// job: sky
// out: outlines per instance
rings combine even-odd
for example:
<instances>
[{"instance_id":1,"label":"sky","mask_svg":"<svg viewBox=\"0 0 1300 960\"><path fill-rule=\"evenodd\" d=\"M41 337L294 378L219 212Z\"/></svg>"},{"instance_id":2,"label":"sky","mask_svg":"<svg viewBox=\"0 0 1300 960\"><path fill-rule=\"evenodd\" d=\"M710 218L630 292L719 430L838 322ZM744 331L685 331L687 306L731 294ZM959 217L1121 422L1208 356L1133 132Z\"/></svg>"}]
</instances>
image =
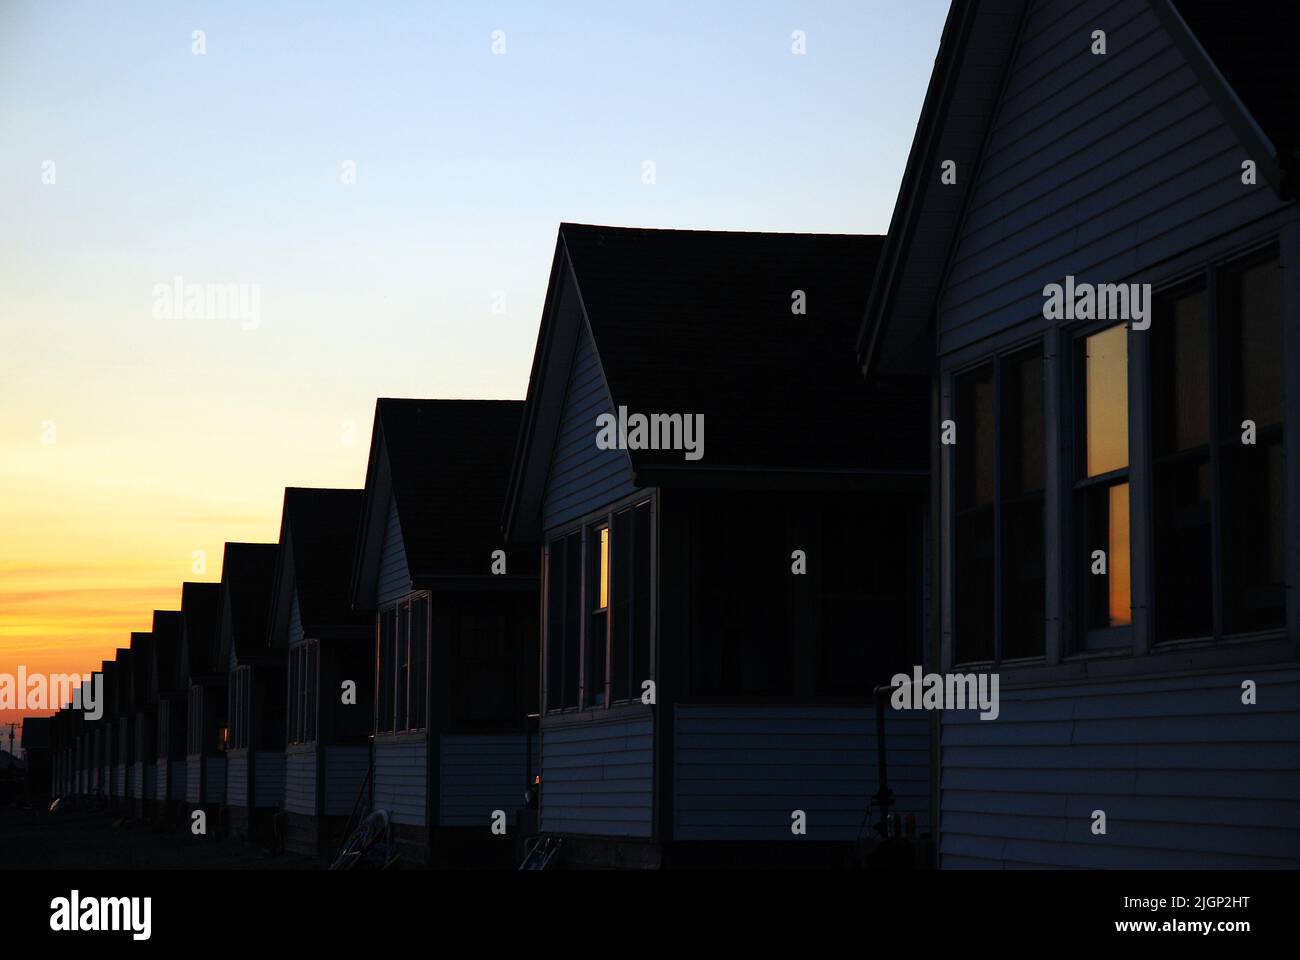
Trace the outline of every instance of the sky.
<instances>
[{"instance_id":1,"label":"sky","mask_svg":"<svg viewBox=\"0 0 1300 960\"><path fill-rule=\"evenodd\" d=\"M565 3L103 2L0 0L0 673L90 671L151 622L151 610L178 607L182 580L217 580L225 540L276 540L284 486L362 486L376 397L523 398L559 222L656 227L851 233L885 233L946 16L947 1ZM205 295L229 289L244 297L227 306Z\"/></svg>"}]
</instances>

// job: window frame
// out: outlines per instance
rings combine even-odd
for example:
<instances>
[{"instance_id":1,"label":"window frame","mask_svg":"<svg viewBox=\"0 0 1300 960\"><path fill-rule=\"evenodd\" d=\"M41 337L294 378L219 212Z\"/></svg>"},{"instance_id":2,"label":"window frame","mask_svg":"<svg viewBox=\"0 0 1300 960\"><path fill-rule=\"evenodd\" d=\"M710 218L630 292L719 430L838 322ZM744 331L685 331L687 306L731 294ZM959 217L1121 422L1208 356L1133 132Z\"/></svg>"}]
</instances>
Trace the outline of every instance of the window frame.
<instances>
[{"instance_id":1,"label":"window frame","mask_svg":"<svg viewBox=\"0 0 1300 960\"><path fill-rule=\"evenodd\" d=\"M1135 364L1134 340L1130 322L1110 319L1071 325L1062 330L1066 348L1064 379L1067 400L1061 409L1066 431L1064 480L1067 490L1060 523L1068 541L1062 555L1066 568L1064 582L1072 614L1066 624L1065 655L1135 652L1134 612L1138 605L1135 586L1135 528L1134 491L1135 453L1145 458L1147 451L1135 449L1136 396L1133 387L1133 369L1143 370L1143 390L1150 390L1144 365ZM1121 485L1128 487L1129 623L1104 627L1088 627L1085 603L1087 578L1093 575L1078 550L1087 533L1080 529L1083 515L1080 500L1097 490L1109 490ZM1127 451L1124 465L1091 476L1087 475L1087 409L1086 342L1090 337L1118 328L1124 331L1126 395L1125 419ZM1106 557L1108 578L1111 570L1112 556L1109 550ZM1072 558L1080 565L1071 571Z\"/></svg>"},{"instance_id":2,"label":"window frame","mask_svg":"<svg viewBox=\"0 0 1300 960\"><path fill-rule=\"evenodd\" d=\"M1045 621L1043 635L1043 653L1022 657L1004 658L1004 601L1006 566L1004 558L1004 512L1006 507L1037 499L1042 502L1044 514L1044 610L1050 575L1046 545L1046 514L1049 502L1048 490L1051 482L1047 463L1044 455L1042 486L1035 492L1019 492L1012 496L1004 495L1005 460L1003 412L1005 387L1004 368L1022 354L1036 350L1043 367L1043 392L1044 454L1047 446L1047 426L1051 411L1048 343L1043 334L1018 339L949 370L947 375L951 383L952 405L950 416L957 425L957 449L952 452L952 500L947 528L956 562L959 522L985 509L992 510L993 545L992 658L985 660L961 660L958 655L959 633L955 611L956 595L952 597L954 608L952 647L952 664L959 665L1041 664L1047 659L1049 643ZM961 402L957 388L962 378L979 372L983 367L989 367L993 428L992 461L993 479L990 505L963 506L960 499L963 431L968 435L971 428L958 420Z\"/></svg>"},{"instance_id":3,"label":"window frame","mask_svg":"<svg viewBox=\"0 0 1300 960\"><path fill-rule=\"evenodd\" d=\"M1233 432L1226 419L1233 401L1225 396L1225 366L1234 360L1226 348L1228 331L1232 276L1277 260L1279 288L1285 284L1285 266L1278 237L1207 261L1171 282L1152 287L1154 323L1154 303L1198 291L1205 297L1208 361L1206 402L1208 409L1207 438L1210 479L1210 555L1211 633L1189 637L1160 637L1161 600L1152 581L1148 603L1152 613L1150 649L1163 651L1191 647L1211 647L1235 642L1274 638L1286 634L1288 615L1284 601L1281 625L1230 632L1227 622L1226 548L1225 538L1227 483L1225 479L1226 450ZM1288 472L1296 467L1286 465L1286 436L1288 369L1286 360L1285 333L1287 305L1284 288L1279 290L1279 340L1284 347L1281 372L1282 406L1280 423L1257 427L1256 444L1261 448L1275 442L1282 446L1284 501ZM1142 452L1151 468L1187 454L1183 452L1156 456L1154 437ZM1144 382L1154 412L1155 364L1149 357L1143 369ZM1285 513L1282 527L1284 538L1289 533Z\"/></svg>"},{"instance_id":4,"label":"window frame","mask_svg":"<svg viewBox=\"0 0 1300 960\"><path fill-rule=\"evenodd\" d=\"M627 699L613 700L613 618L617 603L615 592L618 575L614 568L618 549L615 539L615 518L621 514L645 506L649 511L648 585L650 617L647 641L649 648L647 680L656 678L657 647L659 530L658 525L659 499L657 489L642 489L607 505L545 532L542 547L542 611L541 714L545 717L604 714L612 711L640 705L642 690L629 687ZM550 626L554 546L575 534L580 534L578 651L577 706L552 706L550 675L553 637ZM590 662L591 622L596 612L604 616L604 677L600 702L596 702L589 690L588 666ZM598 549L593 548L602 529L608 530L608 602L604 610L597 611L599 586L596 581ZM564 683L564 665L560 664L560 682ZM629 653L634 649L629 635Z\"/></svg>"},{"instance_id":5,"label":"window frame","mask_svg":"<svg viewBox=\"0 0 1300 960\"><path fill-rule=\"evenodd\" d=\"M416 590L381 606L375 616L375 648L374 717L371 729L376 736L397 736L425 733L429 727L429 652L432 627L432 590ZM392 695L387 706L392 710L391 726L381 729L379 722L384 706L382 693L384 681L384 620L387 615L393 623L394 645L389 679L392 683ZM414 702L410 694L419 680L412 680L411 639L415 635L416 611L423 602L423 654L418 665L422 666L422 698ZM418 725L412 725L413 702L423 714ZM398 682L405 673L406 685L403 698L398 696ZM399 724L399 712L404 714L405 724ZM405 639L401 635L401 625L405 623Z\"/></svg>"},{"instance_id":6,"label":"window frame","mask_svg":"<svg viewBox=\"0 0 1300 960\"><path fill-rule=\"evenodd\" d=\"M1225 636L1219 641L1190 639L1154 642L1149 606L1154 604L1151 498L1152 432L1150 353L1144 331L1129 331L1130 515L1131 589L1133 645L1089 652L1074 644L1073 604L1071 507L1072 375L1068 349L1073 336L1091 321L1076 324L1041 318L1036 311L1018 323L940 352L934 405L937 420L954 416L956 376L989 360L994 352L1012 353L1021 345L1042 337L1047 358L1046 501L1048 654L1046 663L1011 661L1000 665L1004 687L1128 678L1201 669L1220 670L1293 660L1300 648L1300 600L1286 596L1285 627ZM1251 258L1277 256L1281 267L1282 383L1282 486L1287 506L1300 502L1300 361L1294 359L1300 347L1300 336L1291 322L1300 306L1300 274L1287 268L1300 262L1300 226L1279 213L1178 253L1140 275L1114 279L1118 282L1150 282L1153 302L1208 273L1246 264ZM953 519L956 495L953 451L940 445L937 422L933 441L939 478L931 496L936 528L942 530L932 562L936 619L929 639L939 668L951 671L956 665L953 637L955 608ZM1283 527L1286 544L1285 570L1288 583L1300 580L1300 562L1295 555L1300 539L1300 510L1287 510Z\"/></svg>"}]
</instances>

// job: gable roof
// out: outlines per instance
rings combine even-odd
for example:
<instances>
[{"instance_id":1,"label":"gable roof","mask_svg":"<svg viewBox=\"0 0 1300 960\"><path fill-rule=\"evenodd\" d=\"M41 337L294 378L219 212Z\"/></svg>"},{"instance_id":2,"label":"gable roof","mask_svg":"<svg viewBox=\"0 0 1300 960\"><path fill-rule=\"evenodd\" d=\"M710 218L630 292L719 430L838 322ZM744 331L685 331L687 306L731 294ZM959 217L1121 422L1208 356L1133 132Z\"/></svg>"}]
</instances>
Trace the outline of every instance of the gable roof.
<instances>
[{"instance_id":1,"label":"gable roof","mask_svg":"<svg viewBox=\"0 0 1300 960\"><path fill-rule=\"evenodd\" d=\"M413 584L428 587L440 580L490 576L491 551L504 545L499 519L523 408L522 400L441 400L380 398L377 403L352 583L354 605L363 608L371 604L382 539L392 497L399 518L407 565ZM511 579L536 577L537 559L534 551L514 551L508 568Z\"/></svg>"},{"instance_id":2,"label":"gable roof","mask_svg":"<svg viewBox=\"0 0 1300 960\"><path fill-rule=\"evenodd\" d=\"M152 671L150 681L150 696L153 700L175 694L182 689L180 670L180 653L182 626L180 611L165 611L155 610L153 614L152 639Z\"/></svg>"},{"instance_id":3,"label":"gable roof","mask_svg":"<svg viewBox=\"0 0 1300 960\"><path fill-rule=\"evenodd\" d=\"M137 708L146 706L150 702L151 693L150 686L151 664L153 656L153 641L152 634L147 632L132 632L130 646L132 654L133 692L133 702Z\"/></svg>"},{"instance_id":4,"label":"gable roof","mask_svg":"<svg viewBox=\"0 0 1300 960\"><path fill-rule=\"evenodd\" d=\"M49 748L51 743L51 733L53 718L25 717L23 721L22 732L22 748L26 751Z\"/></svg>"},{"instance_id":5,"label":"gable roof","mask_svg":"<svg viewBox=\"0 0 1300 960\"><path fill-rule=\"evenodd\" d=\"M1153 0L1152 7L1168 22L1166 11L1174 9L1238 101L1242 110L1224 110L1231 123L1234 113L1254 122L1269 142L1264 146L1280 169L1281 182L1275 184L1286 199L1293 195L1296 165L1300 155L1300 33L1290 11L1283 12L1277 3L1202 0ZM1248 144L1252 139L1239 128L1238 135Z\"/></svg>"},{"instance_id":6,"label":"gable roof","mask_svg":"<svg viewBox=\"0 0 1300 960\"><path fill-rule=\"evenodd\" d=\"M303 628L316 634L339 627L364 627L370 623L370 613L365 610L354 610L349 601L350 576L363 495L363 490L290 487L285 489L271 620L271 644L276 647L284 643L293 604L296 599Z\"/></svg>"},{"instance_id":7,"label":"gable roof","mask_svg":"<svg viewBox=\"0 0 1300 960\"><path fill-rule=\"evenodd\" d=\"M268 622L277 549L277 544L228 542L224 546L221 584L221 620L218 668L235 660L241 662L257 659L269 653Z\"/></svg>"},{"instance_id":8,"label":"gable roof","mask_svg":"<svg viewBox=\"0 0 1300 960\"><path fill-rule=\"evenodd\" d=\"M956 160L958 170L976 171L1016 49L1028 3L1023 0L954 0L944 27L934 67L857 342L859 360L865 373L933 353L933 310L964 208L977 177L960 177L958 189L941 186L937 173L941 160ZM1293 188L1300 84L1295 75L1297 36L1279 23L1275 5L1261 2L1226 3L1221 0L1147 0L1236 134L1258 159L1262 175L1282 199L1289 199Z\"/></svg>"},{"instance_id":9,"label":"gable roof","mask_svg":"<svg viewBox=\"0 0 1300 960\"><path fill-rule=\"evenodd\" d=\"M117 648L115 659L115 692L114 707L115 713L119 716L132 711L133 701L133 676L132 653L129 648Z\"/></svg>"},{"instance_id":10,"label":"gable roof","mask_svg":"<svg viewBox=\"0 0 1300 960\"><path fill-rule=\"evenodd\" d=\"M516 525L535 508L548 471L574 344L589 335L599 358L612 409L625 406L629 413L701 414L704 422L704 456L688 462L680 450L628 450L635 483L641 486L704 483L703 475L862 474L923 470L927 461L924 445L911 442L914 424L899 404L911 399L928 404L928 390L890 392L880 383L865 383L853 361L853 345L884 238L872 236L645 229L563 223L560 228L528 391L528 407L515 461L506 520ZM793 313L795 291L803 291L806 314ZM878 442L863 442L863 425L869 422ZM576 300L578 310L561 307Z\"/></svg>"},{"instance_id":11,"label":"gable roof","mask_svg":"<svg viewBox=\"0 0 1300 960\"><path fill-rule=\"evenodd\" d=\"M184 582L182 586L182 629L181 672L192 683L205 676L224 671L218 667L218 656L221 601L221 588L219 583Z\"/></svg>"}]
</instances>

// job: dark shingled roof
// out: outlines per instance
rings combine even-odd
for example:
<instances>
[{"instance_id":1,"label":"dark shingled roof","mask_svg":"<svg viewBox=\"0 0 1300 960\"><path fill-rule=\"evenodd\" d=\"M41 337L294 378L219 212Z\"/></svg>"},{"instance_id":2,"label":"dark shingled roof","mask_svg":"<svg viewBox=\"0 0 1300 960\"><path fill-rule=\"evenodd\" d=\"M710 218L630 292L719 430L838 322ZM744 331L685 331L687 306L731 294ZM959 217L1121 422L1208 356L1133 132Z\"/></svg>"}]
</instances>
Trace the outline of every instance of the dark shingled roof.
<instances>
[{"instance_id":1,"label":"dark shingled roof","mask_svg":"<svg viewBox=\"0 0 1300 960\"><path fill-rule=\"evenodd\" d=\"M387 453L411 578L438 576L482 576L488 574L491 551L504 546L499 521L524 404L513 400L436 400L379 398L377 405L376 424ZM536 551L524 551L512 557L511 574L536 573Z\"/></svg>"},{"instance_id":2,"label":"dark shingled roof","mask_svg":"<svg viewBox=\"0 0 1300 960\"><path fill-rule=\"evenodd\" d=\"M226 542L224 551L221 586L223 592L222 611L230 620L223 622L223 641L233 637L236 656L242 659L268 652L268 621L277 549L277 544ZM223 653L228 656L230 648L223 648Z\"/></svg>"},{"instance_id":3,"label":"dark shingled roof","mask_svg":"<svg viewBox=\"0 0 1300 960\"><path fill-rule=\"evenodd\" d=\"M153 636L147 632L132 632L130 646L132 654L133 688L133 697L136 707L144 707L150 699L149 680L150 662L153 656Z\"/></svg>"},{"instance_id":4,"label":"dark shingled roof","mask_svg":"<svg viewBox=\"0 0 1300 960\"><path fill-rule=\"evenodd\" d=\"M25 751L50 748L50 741L52 722L52 718L25 717L23 721L22 730L22 746Z\"/></svg>"},{"instance_id":5,"label":"dark shingled roof","mask_svg":"<svg viewBox=\"0 0 1300 960\"><path fill-rule=\"evenodd\" d=\"M1274 145L1285 167L1300 154L1300 22L1291 3L1212 0L1173 0L1176 9L1253 118Z\"/></svg>"},{"instance_id":6,"label":"dark shingled roof","mask_svg":"<svg viewBox=\"0 0 1300 960\"><path fill-rule=\"evenodd\" d=\"M282 538L287 538L293 565L293 578L297 593L300 617L304 627L358 625L370 623L369 611L354 611L349 601L350 575L364 491L358 489L286 488Z\"/></svg>"},{"instance_id":7,"label":"dark shingled roof","mask_svg":"<svg viewBox=\"0 0 1300 960\"><path fill-rule=\"evenodd\" d=\"M221 588L219 583L185 582L182 587L183 655L184 661L182 668L190 678L225 670L216 668L218 653L221 604Z\"/></svg>"},{"instance_id":8,"label":"dark shingled roof","mask_svg":"<svg viewBox=\"0 0 1300 960\"><path fill-rule=\"evenodd\" d=\"M625 405L630 413L687 413L704 415L704 459L692 464L678 451L629 451L636 467L861 470L924 467L927 463L925 439L915 428L928 415L926 391L901 392L865 382L855 361L854 343L884 237L640 229L567 224L560 227L615 407ZM806 295L806 315L792 315L792 294L799 289Z\"/></svg>"},{"instance_id":9,"label":"dark shingled roof","mask_svg":"<svg viewBox=\"0 0 1300 960\"><path fill-rule=\"evenodd\" d=\"M154 610L152 632L155 672L153 679L153 692L162 697L181 691L180 662L180 651L182 627L180 611L164 611Z\"/></svg>"}]
</instances>

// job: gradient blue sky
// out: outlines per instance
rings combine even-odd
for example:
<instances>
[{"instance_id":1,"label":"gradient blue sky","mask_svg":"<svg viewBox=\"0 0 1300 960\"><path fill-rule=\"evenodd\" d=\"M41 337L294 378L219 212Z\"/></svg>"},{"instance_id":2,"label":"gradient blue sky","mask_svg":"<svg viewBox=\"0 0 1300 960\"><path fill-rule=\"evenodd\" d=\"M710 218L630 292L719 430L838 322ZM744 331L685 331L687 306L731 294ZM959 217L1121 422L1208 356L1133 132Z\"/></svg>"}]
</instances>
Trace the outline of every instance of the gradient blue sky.
<instances>
[{"instance_id":1,"label":"gradient blue sky","mask_svg":"<svg viewBox=\"0 0 1300 960\"><path fill-rule=\"evenodd\" d=\"M523 397L558 222L563 220L663 227L870 233L885 232L945 18L947 2L673 3L0 2L0 601L0 670L12 669L17 649L34 657L57 637L20 611L60 605L49 591L104 589L139 613L131 618L107 598L71 641L104 653L142 623L160 591L178 590L196 548L218 560L223 539L275 538L284 485L361 485L375 396ZM248 332L233 322L155 320L151 290L179 275L189 282L261 284L261 326ZM791 31L806 31L807 55L791 55ZM207 54L191 54L191 32L205 30ZM340 184L344 161L356 163L357 185ZM643 160L657 164L657 183L641 183ZM506 54L491 53L494 30L505 31ZM55 161L56 184L41 183L44 161ZM493 291L505 291L505 314L492 312ZM57 443L42 442L45 423L57 425Z\"/></svg>"}]
</instances>

